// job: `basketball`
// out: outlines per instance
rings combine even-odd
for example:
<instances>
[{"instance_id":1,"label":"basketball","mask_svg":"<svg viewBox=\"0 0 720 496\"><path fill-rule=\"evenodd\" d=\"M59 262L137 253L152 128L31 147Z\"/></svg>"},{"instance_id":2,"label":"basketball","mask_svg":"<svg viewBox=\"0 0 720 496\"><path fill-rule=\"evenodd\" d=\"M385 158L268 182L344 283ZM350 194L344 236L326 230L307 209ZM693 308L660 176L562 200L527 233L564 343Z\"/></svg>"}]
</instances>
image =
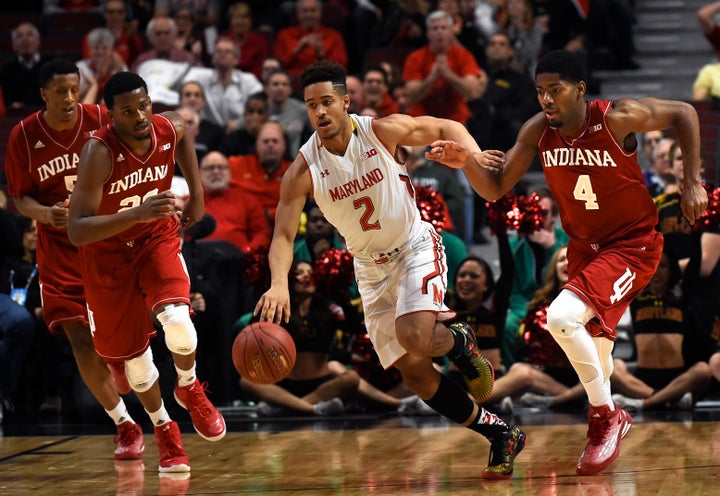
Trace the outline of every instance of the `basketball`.
<instances>
[{"instance_id":1,"label":"basketball","mask_svg":"<svg viewBox=\"0 0 720 496\"><path fill-rule=\"evenodd\" d=\"M287 377L295 364L296 350L294 342L290 334L280 325L265 321L252 323L241 330L234 340L232 351L233 364L240 375L251 382L258 384L273 384Z\"/></svg>"}]
</instances>

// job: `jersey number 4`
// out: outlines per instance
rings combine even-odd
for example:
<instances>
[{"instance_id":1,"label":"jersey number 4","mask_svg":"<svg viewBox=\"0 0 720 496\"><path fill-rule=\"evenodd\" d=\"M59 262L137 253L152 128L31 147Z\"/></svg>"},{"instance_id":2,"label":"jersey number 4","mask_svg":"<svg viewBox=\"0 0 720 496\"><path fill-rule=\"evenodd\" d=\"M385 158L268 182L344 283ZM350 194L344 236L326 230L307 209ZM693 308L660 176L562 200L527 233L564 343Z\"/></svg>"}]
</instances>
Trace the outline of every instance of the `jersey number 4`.
<instances>
[{"instance_id":1,"label":"jersey number 4","mask_svg":"<svg viewBox=\"0 0 720 496\"><path fill-rule=\"evenodd\" d=\"M597 196L593 191L592 185L589 175L580 175L576 183L573 193L573 195L576 200L585 202L585 206L586 210L596 210L600 208L597 202Z\"/></svg>"}]
</instances>

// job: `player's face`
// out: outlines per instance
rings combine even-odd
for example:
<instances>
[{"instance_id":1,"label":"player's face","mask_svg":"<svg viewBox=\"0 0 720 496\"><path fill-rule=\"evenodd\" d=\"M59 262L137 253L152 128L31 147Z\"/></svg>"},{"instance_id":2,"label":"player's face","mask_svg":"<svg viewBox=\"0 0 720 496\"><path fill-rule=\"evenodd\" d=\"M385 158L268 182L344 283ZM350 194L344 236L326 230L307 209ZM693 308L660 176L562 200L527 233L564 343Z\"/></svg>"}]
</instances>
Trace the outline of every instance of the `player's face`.
<instances>
[{"instance_id":1,"label":"player's face","mask_svg":"<svg viewBox=\"0 0 720 496\"><path fill-rule=\"evenodd\" d=\"M346 123L347 111L350 101L348 95L342 95L335 90L331 82L322 82L313 84L307 86L304 91L304 96L309 119L312 126L318 133L321 139L330 139L338 135L343 127Z\"/></svg>"},{"instance_id":2,"label":"player's face","mask_svg":"<svg viewBox=\"0 0 720 496\"><path fill-rule=\"evenodd\" d=\"M47 113L53 119L62 122L70 122L76 117L80 86L80 80L78 74L73 74L55 75L46 87L41 89L41 96L47 107Z\"/></svg>"},{"instance_id":3,"label":"player's face","mask_svg":"<svg viewBox=\"0 0 720 496\"><path fill-rule=\"evenodd\" d=\"M578 130L584 120L584 111L585 105L584 98L585 82L572 83L561 79L558 73L545 73L537 75L536 82L536 88L538 100L545 114L548 124L554 128L567 130L569 135Z\"/></svg>"},{"instance_id":4,"label":"player's face","mask_svg":"<svg viewBox=\"0 0 720 496\"><path fill-rule=\"evenodd\" d=\"M467 302L472 301L482 301L486 290L487 276L484 269L481 264L474 260L468 260L458 268L455 285L456 294L462 300Z\"/></svg>"},{"instance_id":5,"label":"player's face","mask_svg":"<svg viewBox=\"0 0 720 496\"><path fill-rule=\"evenodd\" d=\"M113 121L113 126L120 136L125 140L134 140L141 141L150 139L150 128L152 120L152 103L147 93L143 87L132 91L116 95L114 98L114 103L113 108L108 110L110 117Z\"/></svg>"},{"instance_id":6,"label":"player's face","mask_svg":"<svg viewBox=\"0 0 720 496\"><path fill-rule=\"evenodd\" d=\"M560 250L555 268L558 280L562 286L564 284L569 280L568 267L567 252L567 248L563 247Z\"/></svg>"}]
</instances>

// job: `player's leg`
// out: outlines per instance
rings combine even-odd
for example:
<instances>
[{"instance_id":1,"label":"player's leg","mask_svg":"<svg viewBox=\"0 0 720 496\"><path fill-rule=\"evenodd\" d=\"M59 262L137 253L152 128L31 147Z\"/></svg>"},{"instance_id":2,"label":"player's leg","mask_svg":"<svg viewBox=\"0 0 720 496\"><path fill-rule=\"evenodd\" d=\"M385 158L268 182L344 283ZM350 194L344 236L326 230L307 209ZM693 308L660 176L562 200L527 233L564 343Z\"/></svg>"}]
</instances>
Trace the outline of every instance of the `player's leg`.
<instances>
[{"instance_id":1,"label":"player's leg","mask_svg":"<svg viewBox=\"0 0 720 496\"><path fill-rule=\"evenodd\" d=\"M197 333L189 314L189 306L185 304L168 304L158 308L156 315L164 330L166 344L172 355L178 377L175 389L175 398L178 403L189 412L195 429L204 439L211 441L217 441L223 438L226 432L225 422L221 414L209 400L205 393L205 385L200 382L196 375L195 353L197 346Z\"/></svg>"},{"instance_id":2,"label":"player's leg","mask_svg":"<svg viewBox=\"0 0 720 496\"><path fill-rule=\"evenodd\" d=\"M626 435L631 425L631 416L623 410L615 406L612 400L609 378L605 378L606 371L612 372L612 367L607 365L607 359L601 359L599 350L585 326L594 315L593 310L574 293L568 290L563 290L548 308L547 317L549 330L567 356L585 389L590 404L589 414L588 442L576 469L578 475L590 475L598 473L608 466L619 454L619 443L621 438Z\"/></svg>"},{"instance_id":3,"label":"player's leg","mask_svg":"<svg viewBox=\"0 0 720 496\"><path fill-rule=\"evenodd\" d=\"M523 448L526 440L525 434L516 427L509 426L505 421L476 404L461 386L437 371L433 366L430 357L421 357L407 353L393 364L400 370L406 385L420 396L435 411L451 420L481 434L491 442L490 455L488 465L482 472L483 478L498 479L509 478L513 472L515 458Z\"/></svg>"},{"instance_id":4,"label":"player's leg","mask_svg":"<svg viewBox=\"0 0 720 496\"><path fill-rule=\"evenodd\" d=\"M177 423L172 420L164 406L159 385L159 373L154 363L152 351L149 346L141 355L125 362L125 368L128 379L132 388L143 405L153 424L155 438L159 453L159 472L190 472L190 463L183 446L180 431Z\"/></svg>"},{"instance_id":5,"label":"player's leg","mask_svg":"<svg viewBox=\"0 0 720 496\"><path fill-rule=\"evenodd\" d=\"M117 446L114 455L115 459L141 459L144 448L142 430L132 419L122 398L118 393L113 379L107 365L95 351L90 330L81 321L66 322L61 326L70 343L81 377L93 395L103 407L109 417L115 422L118 433L115 439Z\"/></svg>"}]
</instances>

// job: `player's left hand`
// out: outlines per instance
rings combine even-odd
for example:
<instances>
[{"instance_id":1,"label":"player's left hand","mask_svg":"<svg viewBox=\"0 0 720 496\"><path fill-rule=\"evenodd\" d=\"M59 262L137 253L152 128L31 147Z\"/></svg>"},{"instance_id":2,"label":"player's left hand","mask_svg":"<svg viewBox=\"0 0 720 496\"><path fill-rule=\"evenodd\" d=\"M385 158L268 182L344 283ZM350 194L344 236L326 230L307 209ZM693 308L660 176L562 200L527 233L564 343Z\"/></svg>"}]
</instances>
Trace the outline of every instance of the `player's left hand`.
<instances>
[{"instance_id":1,"label":"player's left hand","mask_svg":"<svg viewBox=\"0 0 720 496\"><path fill-rule=\"evenodd\" d=\"M464 145L450 140L437 140L430 145L430 150L425 152L425 159L432 160L453 168L460 169L464 168L470 157L470 152Z\"/></svg>"},{"instance_id":2,"label":"player's left hand","mask_svg":"<svg viewBox=\"0 0 720 496\"><path fill-rule=\"evenodd\" d=\"M184 205L180 219L181 229L187 229L201 219L204 213L204 201L202 197L194 197L191 195L187 200Z\"/></svg>"},{"instance_id":3,"label":"player's left hand","mask_svg":"<svg viewBox=\"0 0 720 496\"><path fill-rule=\"evenodd\" d=\"M683 183L681 199L681 209L683 214L691 225L701 217L703 213L707 208L708 204L708 199L707 192L700 182L694 182L689 184Z\"/></svg>"}]
</instances>

